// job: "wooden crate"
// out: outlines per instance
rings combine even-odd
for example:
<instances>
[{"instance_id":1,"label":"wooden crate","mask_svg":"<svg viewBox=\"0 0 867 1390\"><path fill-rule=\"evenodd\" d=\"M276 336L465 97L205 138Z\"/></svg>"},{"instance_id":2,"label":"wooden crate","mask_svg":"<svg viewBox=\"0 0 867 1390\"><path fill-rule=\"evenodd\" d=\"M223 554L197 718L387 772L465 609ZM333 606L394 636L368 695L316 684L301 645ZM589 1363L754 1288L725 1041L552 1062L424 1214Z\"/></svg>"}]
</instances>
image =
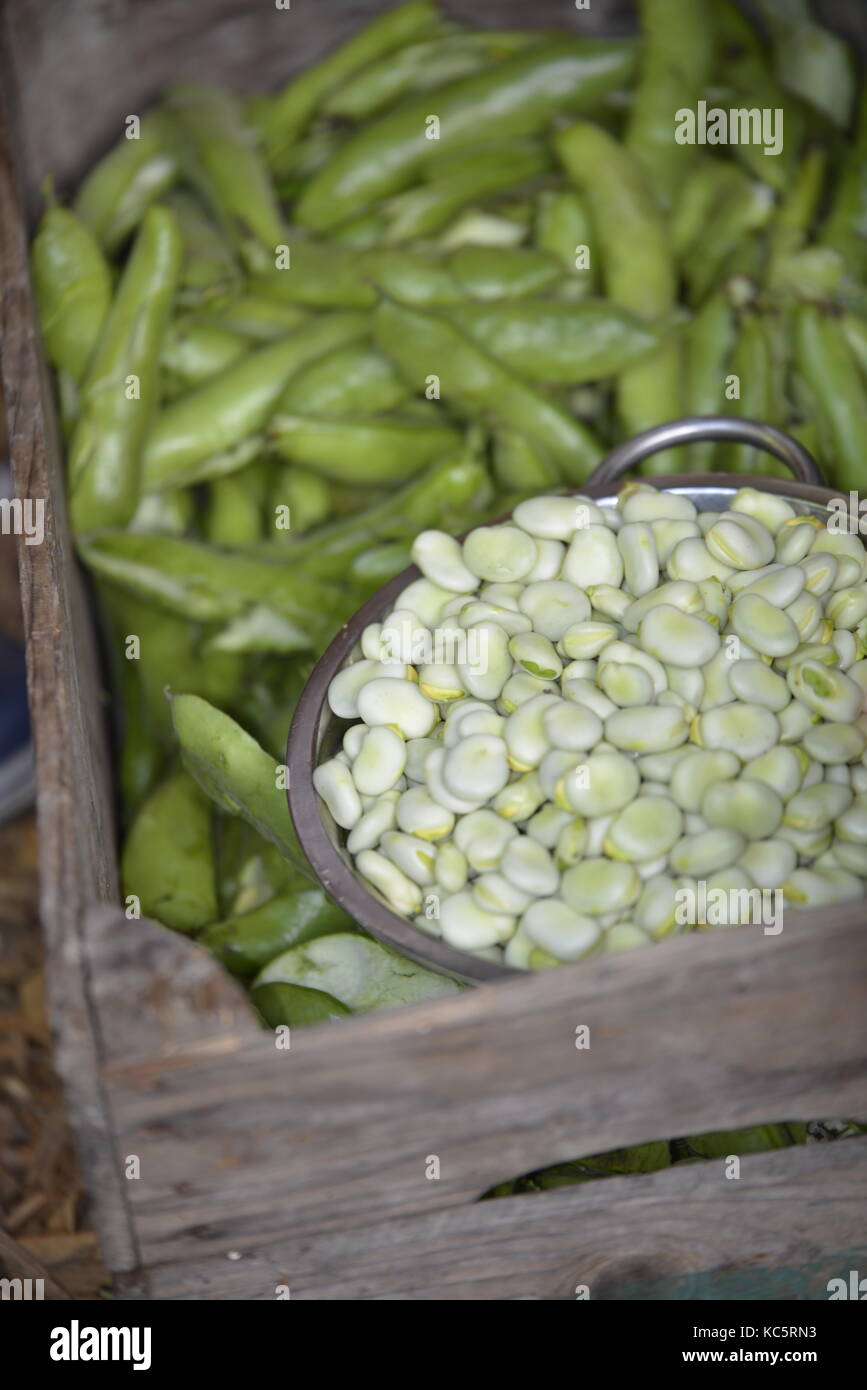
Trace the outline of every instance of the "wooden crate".
<instances>
[{"instance_id":1,"label":"wooden crate","mask_svg":"<svg viewBox=\"0 0 867 1390\"><path fill-rule=\"evenodd\" d=\"M243 994L198 947L152 923L127 921L117 908L116 844L103 686L85 592L67 528L55 410L38 340L27 274L26 244L42 176L50 170L66 186L119 134L124 115L141 111L166 78L215 75L241 91L277 82L382 5L358 3L277 10L259 1L210 0L205 10L181 0L118 1L100 6L61 0L19 0L6 12L0 92L0 330L4 384L18 494L47 500L47 541L20 550L38 764L43 917L58 1054L107 1261L125 1297L272 1299L286 1285L295 1299L570 1299L581 1285L595 1298L826 1298L826 1281L863 1263L867 1138L746 1157L734 1181L717 1161L479 1204L478 1195L498 1181L553 1162L649 1140L768 1121L867 1114L864 920L860 905L789 921L779 938L743 930L680 938L661 947L470 991L456 998L294 1034L287 1052L254 1022ZM451 7L487 22L526 23L525 7L490 1ZM617 29L628 8L599 2L566 22ZM533 6L535 23L563 23L564 7L555 0ZM590 1049L574 1045L581 1025L590 1027Z\"/></svg>"}]
</instances>

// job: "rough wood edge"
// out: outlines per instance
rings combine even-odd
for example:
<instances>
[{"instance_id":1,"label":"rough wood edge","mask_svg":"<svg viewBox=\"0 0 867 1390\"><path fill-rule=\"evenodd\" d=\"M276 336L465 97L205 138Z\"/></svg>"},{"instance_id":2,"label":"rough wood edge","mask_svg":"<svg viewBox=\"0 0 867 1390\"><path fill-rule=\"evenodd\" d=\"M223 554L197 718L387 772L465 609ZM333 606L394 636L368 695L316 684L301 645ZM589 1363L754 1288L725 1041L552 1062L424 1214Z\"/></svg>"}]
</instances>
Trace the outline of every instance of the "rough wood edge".
<instances>
[{"instance_id":1,"label":"rough wood edge","mask_svg":"<svg viewBox=\"0 0 867 1390\"><path fill-rule=\"evenodd\" d=\"M287 1285L294 1300L451 1300L575 1299L577 1285L587 1285L593 1300L824 1299L827 1279L865 1266L867 1235L859 1216L867 1199L867 1141L867 1137L743 1157L738 1179L726 1179L724 1159L684 1165L654 1174L605 1179L552 1192L505 1198L421 1215L393 1217L350 1230L300 1236L289 1229L234 1254L204 1250L197 1261L154 1265L149 1272L154 1298L275 1300L278 1285Z\"/></svg>"},{"instance_id":2,"label":"rough wood edge","mask_svg":"<svg viewBox=\"0 0 867 1390\"><path fill-rule=\"evenodd\" d=\"M82 926L91 1004L99 1026L103 1066L119 1055L119 1050L157 1058L182 1055L186 1049L230 1050L239 1039L255 1044L264 1033L246 992L208 952L190 939L148 918L130 919L110 904L97 904L85 911Z\"/></svg>"},{"instance_id":3,"label":"rough wood edge","mask_svg":"<svg viewBox=\"0 0 867 1390\"><path fill-rule=\"evenodd\" d=\"M46 500L46 535L43 545L28 546L19 536L19 566L26 635L29 697L33 718L38 778L41 918L47 946L46 980L56 1045L56 1064L65 1089L107 1263L115 1269L133 1269L138 1263L132 1221L111 1157L111 1135L104 1092L98 1075L97 1022L91 1010L77 923L87 897L109 896L114 886L109 855L114 839L106 816L111 803L92 635L67 531L53 403L35 331L22 200L12 157L17 141L12 104L16 85L8 61L8 42L0 42L3 102L0 106L0 355L16 496ZM10 16L0 14L0 39Z\"/></svg>"},{"instance_id":4,"label":"rough wood edge","mask_svg":"<svg viewBox=\"0 0 867 1390\"><path fill-rule=\"evenodd\" d=\"M130 1195L145 1263L193 1262L216 1244L244 1251L280 1225L300 1236L365 1225L375 1218L464 1206L498 1181L557 1162L632 1144L766 1122L867 1115L867 1039L863 1030L865 959L862 923L836 908L819 935L808 922L790 922L779 939L746 929L677 939L662 946L470 992L460 997L313 1029L293 1030L291 1053L278 1052L268 1032L224 1032L144 1056L129 1056L130 1031L106 1018L104 1079L122 1149L141 1156L143 1176ZM575 1024L591 1027L591 1049L575 1050ZM441 1158L441 1180L424 1181L427 1154Z\"/></svg>"}]
</instances>

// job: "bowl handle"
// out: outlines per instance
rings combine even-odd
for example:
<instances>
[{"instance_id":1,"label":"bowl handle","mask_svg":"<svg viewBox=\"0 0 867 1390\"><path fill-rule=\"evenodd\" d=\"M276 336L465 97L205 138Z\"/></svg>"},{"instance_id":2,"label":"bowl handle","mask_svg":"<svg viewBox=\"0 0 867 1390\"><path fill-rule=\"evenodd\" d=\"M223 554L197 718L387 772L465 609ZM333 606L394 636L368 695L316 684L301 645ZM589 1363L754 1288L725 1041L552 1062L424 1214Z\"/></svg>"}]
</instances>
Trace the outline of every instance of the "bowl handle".
<instances>
[{"instance_id":1,"label":"bowl handle","mask_svg":"<svg viewBox=\"0 0 867 1390\"><path fill-rule=\"evenodd\" d=\"M802 444L781 430L758 421L730 416L686 417L665 423L638 434L616 447L598 466L587 480L587 484L600 485L612 483L645 458L674 445L707 440L723 440L755 446L774 455L788 466L799 482L814 486L824 486L824 480L817 462Z\"/></svg>"}]
</instances>

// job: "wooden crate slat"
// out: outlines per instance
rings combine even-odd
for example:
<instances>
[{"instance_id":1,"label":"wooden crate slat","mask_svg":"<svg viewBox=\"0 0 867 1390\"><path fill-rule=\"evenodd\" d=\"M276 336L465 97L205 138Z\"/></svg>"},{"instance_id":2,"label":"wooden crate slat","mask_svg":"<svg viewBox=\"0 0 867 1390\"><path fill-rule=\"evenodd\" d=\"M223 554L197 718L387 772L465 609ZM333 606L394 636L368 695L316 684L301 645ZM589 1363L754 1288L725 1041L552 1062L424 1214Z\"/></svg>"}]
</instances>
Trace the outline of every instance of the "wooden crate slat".
<instances>
[{"instance_id":1,"label":"wooden crate slat","mask_svg":"<svg viewBox=\"0 0 867 1390\"><path fill-rule=\"evenodd\" d=\"M141 1157L144 1175L129 1194L147 1262L193 1259L204 1241L255 1242L283 1218L288 1229L309 1232L367 1222L379 1216L464 1204L498 1181L556 1161L644 1141L768 1121L866 1114L863 926L835 908L820 933L792 913L778 939L745 929L678 939L644 951L469 992L459 998L293 1033L291 1051L278 1051L269 1032L226 1034L135 1060L122 1056L132 1030L104 1015L105 1081L120 1147ZM575 1050L574 1029L579 1022L591 1026L591 1049ZM441 1178L427 1182L423 1171L428 1154L440 1156Z\"/></svg>"},{"instance_id":2,"label":"wooden crate slat","mask_svg":"<svg viewBox=\"0 0 867 1390\"><path fill-rule=\"evenodd\" d=\"M89 966L89 991L92 1004L99 1017L104 1059L115 1062L127 1056L152 1058L159 1070L173 1065L171 1058L192 1045L235 1051L242 1040L260 1040L262 1031L248 997L239 983L206 951L186 937L148 919L131 919L112 905L102 903L88 907L83 920Z\"/></svg>"},{"instance_id":3,"label":"wooden crate slat","mask_svg":"<svg viewBox=\"0 0 867 1390\"><path fill-rule=\"evenodd\" d=\"M134 1268L139 1259L129 1213L125 1205L98 1069L96 1025L83 971L78 921L86 901L116 895L113 801L104 726L104 707L92 628L66 522L61 455L47 377L36 330L27 265L26 228L13 156L21 141L8 103L16 87L8 61L8 46L0 42L0 360L16 496L45 502L45 540L37 546L18 539L19 571L27 641L28 688L37 764L41 917L46 940L46 986L57 1047L55 1061L64 1083L108 1263L118 1269ZM0 19L0 41L8 11Z\"/></svg>"},{"instance_id":4,"label":"wooden crate slat","mask_svg":"<svg viewBox=\"0 0 867 1390\"><path fill-rule=\"evenodd\" d=\"M591 1299L825 1299L827 1280L866 1266L867 1240L863 1216L867 1199L867 1137L744 1157L738 1179L726 1179L722 1159L681 1166L656 1174L606 1179L561 1191L507 1198L415 1217L396 1217L347 1231L299 1236L290 1230L235 1249L225 1243L210 1251L204 1241L198 1258L176 1264L155 1263L149 1272L149 1296L167 1299L275 1299L277 1285L288 1284L292 1300L418 1299L425 1300L574 1299L577 1284L588 1284Z\"/></svg>"}]
</instances>

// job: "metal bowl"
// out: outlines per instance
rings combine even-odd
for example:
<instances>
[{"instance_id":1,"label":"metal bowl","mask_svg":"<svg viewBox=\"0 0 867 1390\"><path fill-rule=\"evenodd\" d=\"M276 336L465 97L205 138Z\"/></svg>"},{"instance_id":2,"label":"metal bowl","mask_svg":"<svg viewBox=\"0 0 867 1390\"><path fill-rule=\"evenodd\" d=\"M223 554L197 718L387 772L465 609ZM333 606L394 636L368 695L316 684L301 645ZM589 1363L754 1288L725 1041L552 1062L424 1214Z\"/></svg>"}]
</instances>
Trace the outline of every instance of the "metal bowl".
<instances>
[{"instance_id":1,"label":"metal bowl","mask_svg":"<svg viewBox=\"0 0 867 1390\"><path fill-rule=\"evenodd\" d=\"M345 846L345 832L338 828L312 785L313 768L337 750L348 723L333 715L326 699L331 680L353 655L364 627L385 617L400 593L421 573L412 565L376 592L341 630L316 665L298 703L289 736L287 752L289 806L300 843L323 886L351 917L376 937L421 964L473 984L522 973L497 963L479 959L421 931L415 924L393 912L375 890L368 888L357 875ZM796 482L753 475L699 474L666 475L653 478L654 486L690 497L699 510L726 510L733 494L745 485L782 496L803 514L827 515L829 499L838 495L822 485L822 476L814 459L796 440L769 425L730 417L697 417L675 421L637 435L610 452L583 486L563 491L588 496L604 507L616 504L616 481L640 461L661 450L685 443L706 440L723 440L755 446L783 460L795 475Z\"/></svg>"}]
</instances>

